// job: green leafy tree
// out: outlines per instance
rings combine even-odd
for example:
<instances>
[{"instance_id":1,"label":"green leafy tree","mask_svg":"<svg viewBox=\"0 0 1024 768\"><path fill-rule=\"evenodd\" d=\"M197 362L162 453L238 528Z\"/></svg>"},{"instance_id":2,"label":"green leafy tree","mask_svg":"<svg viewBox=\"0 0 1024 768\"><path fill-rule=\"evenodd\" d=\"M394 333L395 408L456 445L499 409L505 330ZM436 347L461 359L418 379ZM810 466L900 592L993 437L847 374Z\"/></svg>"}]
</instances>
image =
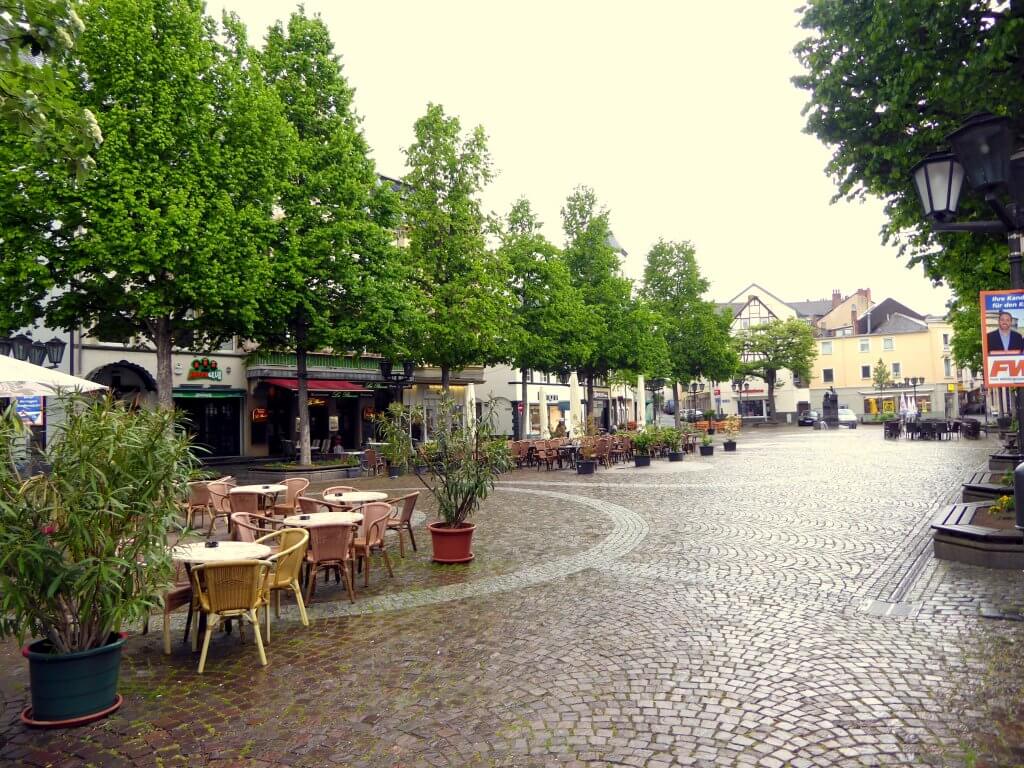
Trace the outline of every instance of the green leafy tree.
<instances>
[{"instance_id":1,"label":"green leafy tree","mask_svg":"<svg viewBox=\"0 0 1024 768\"><path fill-rule=\"evenodd\" d=\"M490 364L510 359L514 350L515 325L513 315L515 300L508 288L509 272L502 254L487 250L485 236L486 218L481 209L479 195L493 175L485 132L480 125L464 135L457 117L446 115L441 105L429 104L426 112L414 125L415 141L406 149L408 172L404 179L406 187L404 213L408 231L414 283L422 302L422 320L411 331L423 360L441 368L442 388L448 392L451 371L473 364Z\"/></svg>"},{"instance_id":2,"label":"green leafy tree","mask_svg":"<svg viewBox=\"0 0 1024 768\"><path fill-rule=\"evenodd\" d=\"M532 370L566 373L588 358L596 341L591 334L590 315L578 288L572 285L568 269L560 252L540 232L540 224L524 197L515 202L506 219L502 234L501 255L509 266L512 287L517 305L515 314L518 330L515 339L513 362L522 372L522 402L527 403L527 371ZM520 415L520 434L526 435L528 414L525 407Z\"/></svg>"},{"instance_id":3,"label":"green leafy tree","mask_svg":"<svg viewBox=\"0 0 1024 768\"><path fill-rule=\"evenodd\" d=\"M639 343L642 336L650 330L650 317L645 310L638 311L632 300L632 282L622 274L619 253L613 245L607 210L598 206L596 196L591 188L580 186L571 193L561 211L566 241L564 253L573 285L581 291L584 302L591 314L592 332L599 341L579 367L586 381L588 419L594 412L594 383L596 377L607 377L612 370L636 371L643 367Z\"/></svg>"},{"instance_id":4,"label":"green leafy tree","mask_svg":"<svg viewBox=\"0 0 1024 768\"><path fill-rule=\"evenodd\" d=\"M776 320L754 326L744 331L739 338L742 352L740 370L743 375L760 377L766 383L768 400L768 419L773 420L775 416L775 391L782 383L777 374L786 368L795 376L805 380L809 379L811 367L816 357L816 347L811 326L796 317L784 320Z\"/></svg>"},{"instance_id":5,"label":"green leafy tree","mask_svg":"<svg viewBox=\"0 0 1024 768\"><path fill-rule=\"evenodd\" d=\"M885 389L893 384L893 380L888 367L880 357L872 370L872 383L875 390L879 392L879 398L880 404Z\"/></svg>"},{"instance_id":6,"label":"green leafy tree","mask_svg":"<svg viewBox=\"0 0 1024 768\"><path fill-rule=\"evenodd\" d=\"M323 348L358 349L396 337L404 314L403 270L390 228L396 223L398 200L390 189L380 184L352 104L353 92L347 82L324 22L293 12L286 27L279 22L269 30L265 49L257 56L269 86L276 92L297 138L294 160L278 199L270 261L272 291L264 303L253 337L266 346L295 350L297 362L300 464L311 464L307 360L308 352Z\"/></svg>"},{"instance_id":7,"label":"green leafy tree","mask_svg":"<svg viewBox=\"0 0 1024 768\"><path fill-rule=\"evenodd\" d=\"M77 104L74 98L75 81L69 69L77 37L84 31L84 23L77 13L78 3L73 0L4 0L0 5L0 121L26 136L31 141L68 164L80 178L95 164L91 154L102 141L102 133L92 111Z\"/></svg>"},{"instance_id":8,"label":"green leafy tree","mask_svg":"<svg viewBox=\"0 0 1024 768\"><path fill-rule=\"evenodd\" d=\"M96 112L105 138L96 155L96 170L78 185L53 173L49 185L34 185L24 193L43 197L19 200L4 210L5 234L32 246L4 269L0 292L19 309L0 318L7 327L22 316L44 316L51 327L84 327L99 338L116 341L146 340L156 347L159 405L172 408L171 348L200 346L251 329L268 285L266 257L271 206L293 141L276 97L241 57L233 34L222 44L198 0L98 0L82 6L85 28L76 46L76 76L90 85L76 93L80 105ZM37 154L21 161L44 175L52 166ZM37 212L29 222L17 220L19 209ZM52 216L47 227L40 226L40 210ZM28 281L11 280L23 273Z\"/></svg>"},{"instance_id":9,"label":"green leafy tree","mask_svg":"<svg viewBox=\"0 0 1024 768\"><path fill-rule=\"evenodd\" d=\"M678 385L699 378L716 381L725 381L733 375L738 365L737 346L730 332L731 317L727 311L719 313L713 303L702 298L709 286L707 280L701 275L692 243L659 240L647 254L642 294L663 320L663 331L670 362L670 372L677 403L680 399ZM681 408L676 408L676 421L681 423Z\"/></svg>"},{"instance_id":10,"label":"green leafy tree","mask_svg":"<svg viewBox=\"0 0 1024 768\"><path fill-rule=\"evenodd\" d=\"M1024 20L1024 4L1017 1L996 3L908 0L880 3L869 0L815 0L803 6L801 25L813 33L795 49L806 72L794 82L809 93L806 130L834 148L827 170L838 183L837 198L862 198L870 194L884 200L888 222L883 229L883 240L898 242L910 266L920 263L931 280L948 284L955 294L950 316L957 333L953 352L959 366L980 368L980 337L977 313L978 290L1004 288L1009 284L1006 243L1001 237L934 232L922 223L922 213L910 172L913 165L929 153L949 146L946 137L971 113L985 110L1012 117L1016 135L1024 132L1024 90L1019 87L1024 61L1019 49ZM966 191L960 204L966 218L988 218L992 216L981 200Z\"/></svg>"}]
</instances>

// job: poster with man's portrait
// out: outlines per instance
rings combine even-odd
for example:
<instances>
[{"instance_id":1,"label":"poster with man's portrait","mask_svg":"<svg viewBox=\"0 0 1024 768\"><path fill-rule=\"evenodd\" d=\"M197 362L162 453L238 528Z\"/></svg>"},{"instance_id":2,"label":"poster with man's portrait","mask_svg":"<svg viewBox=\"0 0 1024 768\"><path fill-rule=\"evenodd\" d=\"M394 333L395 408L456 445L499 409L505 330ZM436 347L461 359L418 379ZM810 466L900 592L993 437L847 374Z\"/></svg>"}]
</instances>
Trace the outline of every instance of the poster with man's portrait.
<instances>
[{"instance_id":1,"label":"poster with man's portrait","mask_svg":"<svg viewBox=\"0 0 1024 768\"><path fill-rule=\"evenodd\" d=\"M999 291L982 291L980 295L984 376L986 387L1008 387L1024 385L1024 336L1021 331L1024 326L1024 289Z\"/></svg>"}]
</instances>

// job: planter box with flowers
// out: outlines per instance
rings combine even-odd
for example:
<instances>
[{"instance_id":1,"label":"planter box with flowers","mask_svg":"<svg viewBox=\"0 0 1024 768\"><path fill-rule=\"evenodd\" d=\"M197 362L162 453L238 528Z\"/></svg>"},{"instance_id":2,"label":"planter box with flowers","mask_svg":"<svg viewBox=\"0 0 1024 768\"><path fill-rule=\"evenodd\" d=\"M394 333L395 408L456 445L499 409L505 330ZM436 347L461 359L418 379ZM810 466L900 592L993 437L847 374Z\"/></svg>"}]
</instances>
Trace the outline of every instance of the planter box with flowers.
<instances>
[{"instance_id":1,"label":"planter box with flowers","mask_svg":"<svg viewBox=\"0 0 1024 768\"><path fill-rule=\"evenodd\" d=\"M59 402L66 417L44 454L49 474L21 477L14 462L23 429L11 408L3 416L0 432L0 637L37 638L22 651L29 660L32 704L21 715L26 724L52 726L75 725L107 715L120 705L117 686L124 627L147 616L172 581L173 573L166 532L178 525L178 500L187 497L187 482L195 463L186 436L175 425L171 411L133 410L111 399L91 401L68 395Z\"/></svg>"},{"instance_id":2,"label":"planter box with flowers","mask_svg":"<svg viewBox=\"0 0 1024 768\"><path fill-rule=\"evenodd\" d=\"M725 452L735 452L737 444L736 439L740 432L741 426L741 420L739 416L734 414L728 417L723 423L723 431L727 437L723 444Z\"/></svg>"}]
</instances>

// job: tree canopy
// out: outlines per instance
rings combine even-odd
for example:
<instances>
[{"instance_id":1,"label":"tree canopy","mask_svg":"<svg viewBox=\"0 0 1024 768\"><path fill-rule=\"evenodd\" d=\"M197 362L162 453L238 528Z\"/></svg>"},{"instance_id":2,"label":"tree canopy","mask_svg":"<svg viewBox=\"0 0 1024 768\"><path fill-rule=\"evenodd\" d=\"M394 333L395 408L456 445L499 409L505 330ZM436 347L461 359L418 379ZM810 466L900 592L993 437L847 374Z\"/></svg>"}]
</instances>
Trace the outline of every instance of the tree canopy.
<instances>
[{"instance_id":1,"label":"tree canopy","mask_svg":"<svg viewBox=\"0 0 1024 768\"><path fill-rule=\"evenodd\" d=\"M219 43L213 21L203 15L201 0L96 0L81 7L85 26L76 46L75 76L90 86L75 92L79 105L95 111L105 139L95 155L96 167L79 185L59 174L49 159L9 140L3 144L5 166L17 163L32 180L15 199L2 202L6 238L11 233L25 249L8 254L0 286L20 311L3 315L5 326L43 313L52 327L85 327L101 339L126 342L138 337L156 345L160 405L171 408L171 345L191 346L249 330L256 319L268 280L266 260L270 214L293 139L277 100L242 58L234 37Z\"/></svg>"},{"instance_id":2,"label":"tree canopy","mask_svg":"<svg viewBox=\"0 0 1024 768\"><path fill-rule=\"evenodd\" d=\"M750 327L739 335L742 352L740 371L744 376L755 376L764 380L767 386L768 406L767 419L772 420L775 414L775 390L782 383L778 377L780 371L787 369L794 375L806 381L810 378L811 367L816 357L816 347L811 327L804 321L797 318L789 318L785 320L775 320Z\"/></svg>"},{"instance_id":3,"label":"tree canopy","mask_svg":"<svg viewBox=\"0 0 1024 768\"><path fill-rule=\"evenodd\" d=\"M1024 3L1017 1L994 3L968 1L898 0L882 3L871 0L813 0L803 7L801 25L812 32L795 50L807 73L794 79L809 95L806 130L834 148L827 170L839 184L837 198L859 198L870 194L884 200L888 221L882 232L883 241L895 240L912 265L921 263L930 279L947 283L955 294L950 317L957 335L953 351L959 365L980 368L980 336L977 313L977 291L1009 286L1006 243L1001 237L933 232L924 222L909 170L928 153L949 147L946 137L974 112L987 111L1009 116L1019 136L1024 128L1024 90L1020 86L1024 64L1019 45L1024 24ZM965 218L990 218L983 202L965 190L961 205Z\"/></svg>"},{"instance_id":4,"label":"tree canopy","mask_svg":"<svg viewBox=\"0 0 1024 768\"><path fill-rule=\"evenodd\" d=\"M478 197L492 177L492 166L484 130L480 125L464 135L458 117L446 115L441 105L429 104L426 112L414 125L415 141L406 149L405 212L413 279L422 303L422 321L408 330L422 359L441 368L442 388L448 389L451 371L473 364L492 364L512 357L515 328L513 315L514 301L508 286L508 266L500 253L487 249L485 234L486 220Z\"/></svg>"}]
</instances>

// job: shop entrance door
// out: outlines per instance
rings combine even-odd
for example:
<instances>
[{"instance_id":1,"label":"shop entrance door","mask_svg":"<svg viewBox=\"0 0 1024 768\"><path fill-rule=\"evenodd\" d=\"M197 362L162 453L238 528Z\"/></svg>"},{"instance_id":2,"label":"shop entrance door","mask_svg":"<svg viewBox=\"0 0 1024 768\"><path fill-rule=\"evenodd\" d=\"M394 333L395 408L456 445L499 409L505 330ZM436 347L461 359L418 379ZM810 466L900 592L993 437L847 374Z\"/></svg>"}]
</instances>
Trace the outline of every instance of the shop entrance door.
<instances>
[{"instance_id":1,"label":"shop entrance door","mask_svg":"<svg viewBox=\"0 0 1024 768\"><path fill-rule=\"evenodd\" d=\"M176 408L183 412L187 420L186 425L196 444L203 447L209 456L240 456L240 436L241 398L175 398L174 403Z\"/></svg>"}]
</instances>

